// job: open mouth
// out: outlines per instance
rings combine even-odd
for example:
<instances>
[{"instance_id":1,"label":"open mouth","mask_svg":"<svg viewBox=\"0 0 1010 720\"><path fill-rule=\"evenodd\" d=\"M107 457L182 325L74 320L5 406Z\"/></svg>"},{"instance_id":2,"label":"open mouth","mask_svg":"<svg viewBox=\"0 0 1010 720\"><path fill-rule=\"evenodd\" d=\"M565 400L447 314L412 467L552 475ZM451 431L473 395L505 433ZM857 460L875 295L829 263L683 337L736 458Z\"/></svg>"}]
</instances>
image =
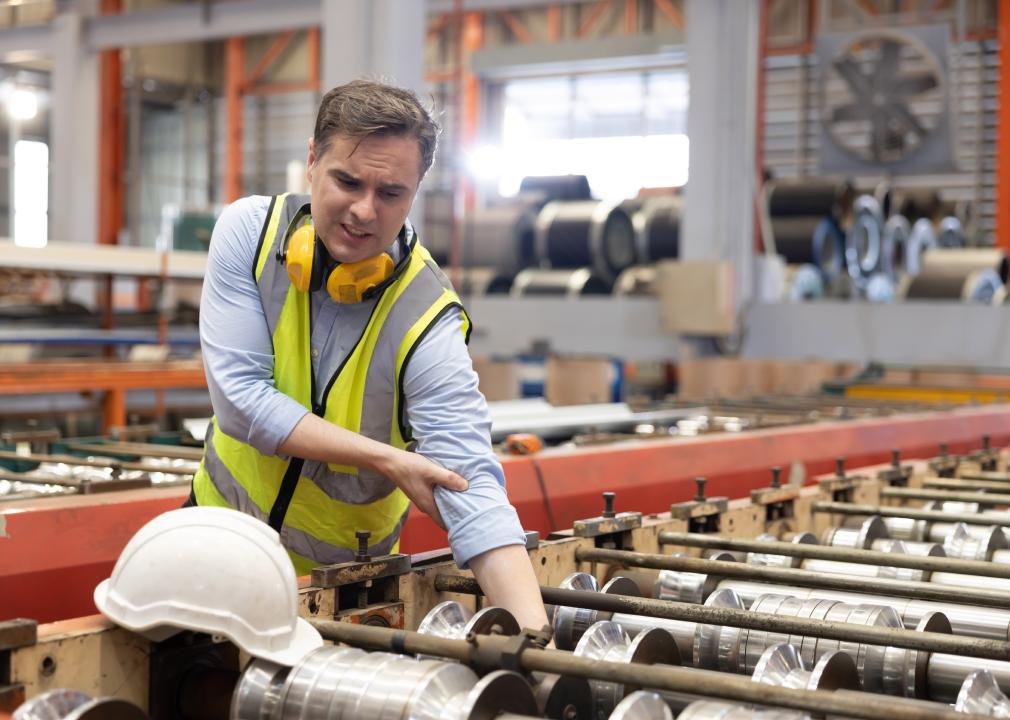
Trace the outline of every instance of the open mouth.
<instances>
[{"instance_id":1,"label":"open mouth","mask_svg":"<svg viewBox=\"0 0 1010 720\"><path fill-rule=\"evenodd\" d=\"M371 235L371 233L357 231L353 229L345 224L341 224L341 228L351 241L362 241L368 239Z\"/></svg>"}]
</instances>

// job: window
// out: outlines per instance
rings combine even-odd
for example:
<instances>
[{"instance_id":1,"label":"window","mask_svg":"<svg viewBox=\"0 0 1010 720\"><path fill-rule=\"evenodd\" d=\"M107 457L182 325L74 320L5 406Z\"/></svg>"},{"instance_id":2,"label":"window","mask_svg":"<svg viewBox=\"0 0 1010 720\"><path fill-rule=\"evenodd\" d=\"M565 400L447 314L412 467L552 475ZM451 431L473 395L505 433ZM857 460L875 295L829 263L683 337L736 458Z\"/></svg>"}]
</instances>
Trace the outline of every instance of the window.
<instances>
[{"instance_id":1,"label":"window","mask_svg":"<svg viewBox=\"0 0 1010 720\"><path fill-rule=\"evenodd\" d=\"M24 140L19 140L15 143L14 154L13 195L13 236L16 245L28 247L45 247L48 239L48 193L49 153L47 144L43 142Z\"/></svg>"}]
</instances>

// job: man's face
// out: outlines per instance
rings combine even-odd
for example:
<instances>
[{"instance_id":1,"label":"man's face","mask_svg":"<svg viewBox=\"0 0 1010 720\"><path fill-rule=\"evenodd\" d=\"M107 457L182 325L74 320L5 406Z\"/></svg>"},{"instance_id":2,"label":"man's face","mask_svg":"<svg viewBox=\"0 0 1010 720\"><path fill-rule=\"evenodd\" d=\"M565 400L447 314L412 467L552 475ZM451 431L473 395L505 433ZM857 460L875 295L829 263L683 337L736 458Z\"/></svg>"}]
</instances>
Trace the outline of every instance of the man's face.
<instances>
[{"instance_id":1,"label":"man's face","mask_svg":"<svg viewBox=\"0 0 1010 720\"><path fill-rule=\"evenodd\" d=\"M331 138L328 146L320 156L316 154L313 139L309 141L307 176L310 184L312 215L316 233L333 258L339 262L350 263L376 256L392 244L407 216L420 182L420 151L416 139L409 136L373 135L360 140L337 134Z\"/></svg>"}]
</instances>

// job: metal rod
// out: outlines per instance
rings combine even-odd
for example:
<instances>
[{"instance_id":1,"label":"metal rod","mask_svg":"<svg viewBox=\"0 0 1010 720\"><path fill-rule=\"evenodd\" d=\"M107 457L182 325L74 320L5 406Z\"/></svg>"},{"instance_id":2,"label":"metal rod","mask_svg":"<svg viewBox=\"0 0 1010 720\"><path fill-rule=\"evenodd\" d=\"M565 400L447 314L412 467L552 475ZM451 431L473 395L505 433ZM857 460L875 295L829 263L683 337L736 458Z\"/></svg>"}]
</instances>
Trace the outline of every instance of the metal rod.
<instances>
[{"instance_id":1,"label":"metal rod","mask_svg":"<svg viewBox=\"0 0 1010 720\"><path fill-rule=\"evenodd\" d=\"M1010 641L984 638L967 638L938 633L801 618L729 608L718 608L680 602L541 586L541 593L544 603L620 613L807 636L886 646L940 652L955 655L1002 660L1010 660ZM435 578L435 591L465 594L480 594L480 589L475 580L458 576L440 575ZM769 592L774 593L775 588L769 585Z\"/></svg>"},{"instance_id":2,"label":"metal rod","mask_svg":"<svg viewBox=\"0 0 1010 720\"><path fill-rule=\"evenodd\" d=\"M996 482L977 480L967 480L956 478L923 478L923 487L941 489L960 490L964 491L981 490L993 490L999 492L1004 492L1010 489L1010 484L1000 482Z\"/></svg>"},{"instance_id":3,"label":"metal rod","mask_svg":"<svg viewBox=\"0 0 1010 720\"><path fill-rule=\"evenodd\" d=\"M812 512L862 516L878 515L882 517L893 517L953 523L960 522L975 525L993 525L1001 527L1010 527L1010 515L1005 517L967 513L957 513L866 505L832 502L815 502L812 507Z\"/></svg>"},{"instance_id":4,"label":"metal rod","mask_svg":"<svg viewBox=\"0 0 1010 720\"><path fill-rule=\"evenodd\" d=\"M966 502L970 502L988 506L1010 506L1010 495L1004 494L987 494L975 492L952 492L948 490L936 489L893 488L888 487L880 489L880 496L898 498Z\"/></svg>"},{"instance_id":5,"label":"metal rod","mask_svg":"<svg viewBox=\"0 0 1010 720\"><path fill-rule=\"evenodd\" d=\"M958 475L959 479L974 480L979 480L996 482L1000 482L1004 484L1010 484L1010 472L990 471L981 471L977 472L963 472Z\"/></svg>"},{"instance_id":6,"label":"metal rod","mask_svg":"<svg viewBox=\"0 0 1010 720\"><path fill-rule=\"evenodd\" d=\"M563 651L525 648L512 655L509 651L515 640L500 636L477 636L471 641L446 639L400 630L332 621L313 620L312 623L325 639L363 648L400 653L435 655L485 667L498 654L499 666L507 666L512 658L525 671L555 673L675 692L687 692L742 702L776 706L824 714L848 716L865 720L964 720L973 716L957 713L945 706L924 701L880 702L880 696L856 691L837 690L831 693L771 686L752 682L748 677L674 666L619 663L579 657Z\"/></svg>"},{"instance_id":7,"label":"metal rod","mask_svg":"<svg viewBox=\"0 0 1010 720\"><path fill-rule=\"evenodd\" d=\"M105 468L124 470L133 470L147 472L161 472L166 474L193 475L196 470L164 466L151 465L146 463L125 461L113 459L106 460L62 454L41 454L37 453L24 455L9 451L0 451L0 459L39 463L47 462L60 463L71 466ZM95 455L102 455L99 450ZM97 450L102 446L95 446Z\"/></svg>"},{"instance_id":8,"label":"metal rod","mask_svg":"<svg viewBox=\"0 0 1010 720\"><path fill-rule=\"evenodd\" d=\"M113 454L158 457L199 461L203 458L203 448L174 445L165 445L154 443L110 442L101 444L77 443L68 443L67 447L71 450L93 453L99 452Z\"/></svg>"},{"instance_id":9,"label":"metal rod","mask_svg":"<svg viewBox=\"0 0 1010 720\"><path fill-rule=\"evenodd\" d=\"M729 538L697 533L661 532L658 537L659 544L710 549L719 549L823 560L857 563L868 565L907 568L930 571L956 573L1010 579L1010 566L992 562L943 557L918 556L852 548L796 543Z\"/></svg>"},{"instance_id":10,"label":"metal rod","mask_svg":"<svg viewBox=\"0 0 1010 720\"><path fill-rule=\"evenodd\" d=\"M826 574L799 569L758 566L741 563L603 549L576 549L575 556L578 561L611 563L625 566L706 574L718 577L735 578L753 581L789 584L804 587L865 593L867 589L867 578L859 576ZM1010 609L1010 593L1002 591L944 586L931 583L879 578L872 579L873 592L916 599Z\"/></svg>"}]
</instances>

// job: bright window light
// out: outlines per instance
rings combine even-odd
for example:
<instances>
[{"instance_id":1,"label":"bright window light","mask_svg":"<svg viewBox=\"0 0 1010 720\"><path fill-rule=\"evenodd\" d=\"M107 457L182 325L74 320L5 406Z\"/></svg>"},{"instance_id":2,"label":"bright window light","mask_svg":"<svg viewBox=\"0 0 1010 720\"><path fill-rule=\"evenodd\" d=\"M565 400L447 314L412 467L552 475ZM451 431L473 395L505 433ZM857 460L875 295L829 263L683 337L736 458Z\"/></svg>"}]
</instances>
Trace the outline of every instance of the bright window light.
<instances>
[{"instance_id":1,"label":"bright window light","mask_svg":"<svg viewBox=\"0 0 1010 720\"><path fill-rule=\"evenodd\" d=\"M501 176L503 159L501 149L490 145L483 145L475 148L467 153L466 161L469 172L475 177L481 180L490 181L498 180Z\"/></svg>"},{"instance_id":2,"label":"bright window light","mask_svg":"<svg viewBox=\"0 0 1010 720\"><path fill-rule=\"evenodd\" d=\"M37 95L34 91L23 88L16 88L11 90L7 100L7 107L9 115L16 120L30 120L36 117L38 110L38 99Z\"/></svg>"},{"instance_id":3,"label":"bright window light","mask_svg":"<svg viewBox=\"0 0 1010 720\"><path fill-rule=\"evenodd\" d=\"M20 140L15 143L14 154L13 192L14 198L13 236L16 245L27 247L45 247L48 239L48 193L49 153L47 144L35 141Z\"/></svg>"}]
</instances>

